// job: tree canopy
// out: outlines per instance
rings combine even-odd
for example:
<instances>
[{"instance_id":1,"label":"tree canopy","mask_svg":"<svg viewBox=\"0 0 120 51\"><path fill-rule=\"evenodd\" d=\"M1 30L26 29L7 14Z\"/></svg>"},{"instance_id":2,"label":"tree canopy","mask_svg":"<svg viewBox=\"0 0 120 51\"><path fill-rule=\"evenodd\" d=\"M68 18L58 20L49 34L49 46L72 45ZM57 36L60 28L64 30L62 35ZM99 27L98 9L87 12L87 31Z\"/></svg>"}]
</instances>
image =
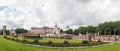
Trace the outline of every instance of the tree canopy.
<instances>
[{"instance_id":1,"label":"tree canopy","mask_svg":"<svg viewBox=\"0 0 120 51\"><path fill-rule=\"evenodd\" d=\"M6 35L9 35L10 34L10 30L5 30ZM0 30L0 34L2 35L3 34L3 30Z\"/></svg>"},{"instance_id":2,"label":"tree canopy","mask_svg":"<svg viewBox=\"0 0 120 51\"><path fill-rule=\"evenodd\" d=\"M26 29L20 28L18 28L14 31L18 34L22 34L28 32Z\"/></svg>"},{"instance_id":3,"label":"tree canopy","mask_svg":"<svg viewBox=\"0 0 120 51\"><path fill-rule=\"evenodd\" d=\"M75 30L71 29L66 30L66 33L73 34L74 33L76 35L80 34L79 33L83 34L90 33L98 33L98 32L102 35L115 35L113 34L119 35L120 33L120 21L114 21L116 22L111 21L107 22L101 23L96 26L84 26L86 27L82 26L76 29Z\"/></svg>"}]
</instances>

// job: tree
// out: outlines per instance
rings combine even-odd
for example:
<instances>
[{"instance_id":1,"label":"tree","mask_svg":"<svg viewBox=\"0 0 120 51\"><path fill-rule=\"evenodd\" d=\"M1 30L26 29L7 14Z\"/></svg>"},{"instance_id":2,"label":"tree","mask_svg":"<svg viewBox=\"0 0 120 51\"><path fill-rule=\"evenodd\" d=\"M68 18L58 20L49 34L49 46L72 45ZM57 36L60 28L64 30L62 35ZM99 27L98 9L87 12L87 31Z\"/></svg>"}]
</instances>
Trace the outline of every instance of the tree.
<instances>
[{"instance_id":1,"label":"tree","mask_svg":"<svg viewBox=\"0 0 120 51\"><path fill-rule=\"evenodd\" d=\"M73 34L73 29L70 29L66 30L66 33L69 34Z\"/></svg>"},{"instance_id":2,"label":"tree","mask_svg":"<svg viewBox=\"0 0 120 51\"><path fill-rule=\"evenodd\" d=\"M77 29L75 29L74 32L75 35L79 35L79 30Z\"/></svg>"},{"instance_id":3,"label":"tree","mask_svg":"<svg viewBox=\"0 0 120 51\"><path fill-rule=\"evenodd\" d=\"M78 33L85 34L86 34L87 30L86 27L79 27L78 31L80 32Z\"/></svg>"},{"instance_id":4,"label":"tree","mask_svg":"<svg viewBox=\"0 0 120 51\"><path fill-rule=\"evenodd\" d=\"M60 32L63 33L64 32L63 29L60 29Z\"/></svg>"},{"instance_id":5,"label":"tree","mask_svg":"<svg viewBox=\"0 0 120 51\"><path fill-rule=\"evenodd\" d=\"M28 32L26 29L20 28L18 28L14 31L18 34L22 34Z\"/></svg>"},{"instance_id":6,"label":"tree","mask_svg":"<svg viewBox=\"0 0 120 51\"><path fill-rule=\"evenodd\" d=\"M10 30L5 30L6 35L9 35L10 34ZM2 35L3 34L3 30L0 30L0 34Z\"/></svg>"},{"instance_id":7,"label":"tree","mask_svg":"<svg viewBox=\"0 0 120 51\"><path fill-rule=\"evenodd\" d=\"M86 28L88 33L95 33L95 27L91 26L87 26Z\"/></svg>"}]
</instances>

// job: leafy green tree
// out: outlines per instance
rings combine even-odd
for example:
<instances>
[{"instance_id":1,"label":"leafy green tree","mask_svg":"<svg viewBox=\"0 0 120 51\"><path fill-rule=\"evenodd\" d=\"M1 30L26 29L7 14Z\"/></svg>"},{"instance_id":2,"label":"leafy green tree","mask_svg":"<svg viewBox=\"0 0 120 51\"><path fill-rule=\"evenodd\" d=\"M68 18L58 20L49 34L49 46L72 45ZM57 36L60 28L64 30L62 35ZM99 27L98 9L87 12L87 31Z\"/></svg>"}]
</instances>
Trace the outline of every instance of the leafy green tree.
<instances>
[{"instance_id":1,"label":"leafy green tree","mask_svg":"<svg viewBox=\"0 0 120 51\"><path fill-rule=\"evenodd\" d=\"M90 33L95 33L95 27L91 26L87 26L86 29L87 27L87 32Z\"/></svg>"},{"instance_id":2,"label":"leafy green tree","mask_svg":"<svg viewBox=\"0 0 120 51\"><path fill-rule=\"evenodd\" d=\"M28 32L26 29L20 28L18 28L14 31L18 34L22 34Z\"/></svg>"},{"instance_id":3,"label":"leafy green tree","mask_svg":"<svg viewBox=\"0 0 120 51\"><path fill-rule=\"evenodd\" d=\"M63 33L64 32L63 29L60 29L60 32Z\"/></svg>"},{"instance_id":4,"label":"leafy green tree","mask_svg":"<svg viewBox=\"0 0 120 51\"><path fill-rule=\"evenodd\" d=\"M89 26L83 27L83 26L78 28L78 30L76 29L75 28L74 33L72 29L67 30L66 33L72 33L77 34L78 32L82 34L86 34L86 32L91 33L98 33L99 31L100 35L112 35L117 34L115 35L120 35L120 21L116 21L112 22L114 21L111 21L107 22L101 23L97 26Z\"/></svg>"},{"instance_id":5,"label":"leafy green tree","mask_svg":"<svg viewBox=\"0 0 120 51\"><path fill-rule=\"evenodd\" d=\"M87 28L85 27L79 27L78 31L79 29L79 33L84 34L86 34L87 30Z\"/></svg>"},{"instance_id":6,"label":"leafy green tree","mask_svg":"<svg viewBox=\"0 0 120 51\"><path fill-rule=\"evenodd\" d=\"M74 32L75 35L79 35L79 30L77 29L75 29Z\"/></svg>"},{"instance_id":7,"label":"leafy green tree","mask_svg":"<svg viewBox=\"0 0 120 51\"><path fill-rule=\"evenodd\" d=\"M73 34L73 29L70 29L66 30L66 33L69 34Z\"/></svg>"},{"instance_id":8,"label":"leafy green tree","mask_svg":"<svg viewBox=\"0 0 120 51\"><path fill-rule=\"evenodd\" d=\"M5 30L6 35L9 35L10 34L10 30ZM3 30L0 30L0 34L2 35L3 34Z\"/></svg>"}]
</instances>

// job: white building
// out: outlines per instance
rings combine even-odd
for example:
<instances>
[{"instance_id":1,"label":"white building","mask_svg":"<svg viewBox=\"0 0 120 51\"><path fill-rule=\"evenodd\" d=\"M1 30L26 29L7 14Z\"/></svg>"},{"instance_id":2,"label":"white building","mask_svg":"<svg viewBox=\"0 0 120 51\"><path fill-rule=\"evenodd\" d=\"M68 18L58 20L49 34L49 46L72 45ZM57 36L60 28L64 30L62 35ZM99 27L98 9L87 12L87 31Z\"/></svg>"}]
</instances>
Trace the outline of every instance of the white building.
<instances>
[{"instance_id":1,"label":"white building","mask_svg":"<svg viewBox=\"0 0 120 51\"><path fill-rule=\"evenodd\" d=\"M11 29L10 31L10 35L16 35L15 29Z\"/></svg>"},{"instance_id":2,"label":"white building","mask_svg":"<svg viewBox=\"0 0 120 51\"><path fill-rule=\"evenodd\" d=\"M55 26L53 28L47 27L45 26L40 28L34 27L30 28L32 29L28 31L28 33L33 34L39 34L43 35L48 34L60 34L60 29L57 24L57 22L55 22Z\"/></svg>"}]
</instances>

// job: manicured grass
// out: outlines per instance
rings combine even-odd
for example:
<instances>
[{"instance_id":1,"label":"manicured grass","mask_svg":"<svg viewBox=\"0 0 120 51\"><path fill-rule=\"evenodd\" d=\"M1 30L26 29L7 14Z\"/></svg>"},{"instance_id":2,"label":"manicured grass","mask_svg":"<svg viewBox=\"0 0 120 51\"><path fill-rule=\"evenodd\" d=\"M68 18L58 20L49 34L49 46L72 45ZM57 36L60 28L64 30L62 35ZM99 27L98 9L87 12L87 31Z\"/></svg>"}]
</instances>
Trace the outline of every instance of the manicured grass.
<instances>
[{"instance_id":1,"label":"manicured grass","mask_svg":"<svg viewBox=\"0 0 120 51\"><path fill-rule=\"evenodd\" d=\"M44 39L40 40L40 42L46 42L50 41L58 43L62 43L65 42L63 41L67 39L61 39L51 38L42 38ZM81 42L81 40L75 39L72 39L68 40L68 42Z\"/></svg>"},{"instance_id":2,"label":"manicured grass","mask_svg":"<svg viewBox=\"0 0 120 51\"><path fill-rule=\"evenodd\" d=\"M0 37L0 51L120 51L120 43L116 43L110 46L107 46L94 48L80 49L57 49L43 48L38 48L34 47L26 46L22 44L20 44L13 42L10 41L5 39L1 36Z\"/></svg>"}]
</instances>

